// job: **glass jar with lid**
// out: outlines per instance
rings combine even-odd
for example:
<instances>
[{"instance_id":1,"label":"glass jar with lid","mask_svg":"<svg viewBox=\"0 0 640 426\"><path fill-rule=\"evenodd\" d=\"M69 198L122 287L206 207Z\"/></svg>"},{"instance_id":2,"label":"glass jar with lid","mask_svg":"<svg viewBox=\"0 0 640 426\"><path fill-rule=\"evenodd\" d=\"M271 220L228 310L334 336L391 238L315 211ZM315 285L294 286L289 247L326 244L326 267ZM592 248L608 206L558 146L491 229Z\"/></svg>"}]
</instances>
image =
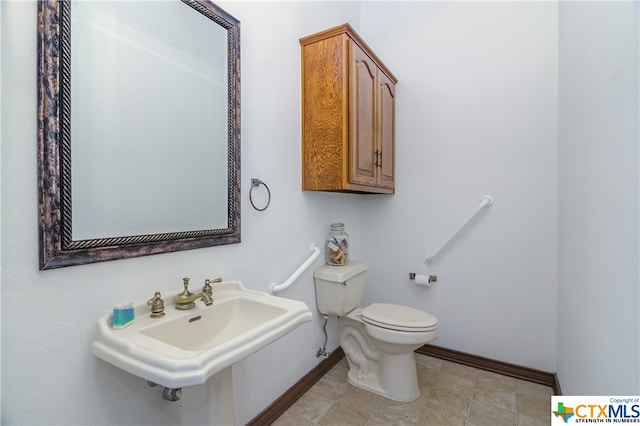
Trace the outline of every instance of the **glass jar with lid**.
<instances>
[{"instance_id":1,"label":"glass jar with lid","mask_svg":"<svg viewBox=\"0 0 640 426\"><path fill-rule=\"evenodd\" d=\"M326 263L329 265L340 266L348 264L349 258L349 237L345 230L345 225L342 223L333 223L331 226L331 231L327 234L325 247L326 249Z\"/></svg>"}]
</instances>

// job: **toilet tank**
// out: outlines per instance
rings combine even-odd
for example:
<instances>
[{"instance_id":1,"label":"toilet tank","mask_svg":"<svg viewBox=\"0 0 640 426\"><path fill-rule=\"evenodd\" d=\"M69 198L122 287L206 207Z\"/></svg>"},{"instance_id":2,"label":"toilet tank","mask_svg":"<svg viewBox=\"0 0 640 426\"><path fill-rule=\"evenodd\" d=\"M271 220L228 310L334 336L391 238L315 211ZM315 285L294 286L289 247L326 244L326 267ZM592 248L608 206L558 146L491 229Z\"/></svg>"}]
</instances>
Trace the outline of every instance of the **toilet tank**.
<instances>
[{"instance_id":1,"label":"toilet tank","mask_svg":"<svg viewBox=\"0 0 640 426\"><path fill-rule=\"evenodd\" d=\"M366 272L368 268L368 264L364 262L350 261L347 265L339 266L326 265L315 269L314 274L317 302L317 306L320 313L327 315L343 316L356 307L363 300L366 281Z\"/></svg>"}]
</instances>

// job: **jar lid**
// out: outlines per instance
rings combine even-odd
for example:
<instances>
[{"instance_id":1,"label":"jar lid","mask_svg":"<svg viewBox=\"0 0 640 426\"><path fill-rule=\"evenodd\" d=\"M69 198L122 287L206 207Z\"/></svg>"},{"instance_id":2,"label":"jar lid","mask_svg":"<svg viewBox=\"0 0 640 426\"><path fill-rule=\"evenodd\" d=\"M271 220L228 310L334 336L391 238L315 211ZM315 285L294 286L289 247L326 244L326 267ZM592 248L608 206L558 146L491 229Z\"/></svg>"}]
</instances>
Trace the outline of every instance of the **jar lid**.
<instances>
[{"instance_id":1,"label":"jar lid","mask_svg":"<svg viewBox=\"0 0 640 426\"><path fill-rule=\"evenodd\" d=\"M331 229L334 230L343 229L345 227L344 223L332 223L331 225Z\"/></svg>"}]
</instances>

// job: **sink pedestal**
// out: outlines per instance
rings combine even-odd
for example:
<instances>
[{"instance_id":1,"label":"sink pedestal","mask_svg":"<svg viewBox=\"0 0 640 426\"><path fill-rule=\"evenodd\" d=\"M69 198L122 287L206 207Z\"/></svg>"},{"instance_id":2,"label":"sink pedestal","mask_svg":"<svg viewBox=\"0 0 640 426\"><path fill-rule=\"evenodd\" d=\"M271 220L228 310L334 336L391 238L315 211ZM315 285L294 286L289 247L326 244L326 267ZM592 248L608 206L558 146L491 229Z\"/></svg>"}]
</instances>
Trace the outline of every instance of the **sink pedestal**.
<instances>
[{"instance_id":1,"label":"sink pedestal","mask_svg":"<svg viewBox=\"0 0 640 426\"><path fill-rule=\"evenodd\" d=\"M189 386L182 388L182 396L180 402L182 405L182 425L186 426L189 425L234 425L233 392L232 367L229 366L209 378L205 384L201 385Z\"/></svg>"}]
</instances>

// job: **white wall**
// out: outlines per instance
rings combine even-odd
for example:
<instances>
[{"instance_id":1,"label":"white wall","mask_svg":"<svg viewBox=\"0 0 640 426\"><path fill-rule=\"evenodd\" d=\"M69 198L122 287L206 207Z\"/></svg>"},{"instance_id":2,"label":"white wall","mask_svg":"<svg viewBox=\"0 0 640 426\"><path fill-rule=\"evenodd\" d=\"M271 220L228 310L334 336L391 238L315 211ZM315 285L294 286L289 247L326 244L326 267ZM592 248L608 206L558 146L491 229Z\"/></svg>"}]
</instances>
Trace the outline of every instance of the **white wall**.
<instances>
[{"instance_id":1,"label":"white wall","mask_svg":"<svg viewBox=\"0 0 640 426\"><path fill-rule=\"evenodd\" d=\"M639 2L560 2L560 69L559 230L558 339L557 372L565 394L640 394L640 357L639 226L639 91Z\"/></svg>"},{"instance_id":2,"label":"white wall","mask_svg":"<svg viewBox=\"0 0 640 426\"><path fill-rule=\"evenodd\" d=\"M555 371L557 192L557 4L550 2L363 2L362 35L397 76L397 193L392 197L369 197L364 202L363 225L370 268L369 300L387 300L428 310L440 319L437 345L547 371ZM421 260L442 242L480 202L485 193L494 196L495 204L485 210L428 266ZM429 289L415 286L408 278L408 272L438 274L438 282Z\"/></svg>"},{"instance_id":3,"label":"white wall","mask_svg":"<svg viewBox=\"0 0 640 426\"><path fill-rule=\"evenodd\" d=\"M606 80L586 76L579 91L596 84L598 105L605 108L606 124L586 128L605 131L598 141L583 138L581 126L598 115L589 110L574 118L563 117L558 163L558 25L568 24L570 31L562 37L564 55L589 43L576 10L563 5L560 23L557 3L486 2L222 2L218 4L242 21L242 244L38 272L36 149L36 2L0 2L2 41L2 137L1 146L2 176L2 424L177 424L180 406L163 401L139 379L96 359L90 352L95 320L121 299L146 300L157 289L168 295L179 290L182 276L191 276L194 283L216 276L241 280L250 288L266 290L270 282L284 280L306 257L310 242L321 243L331 221L344 221L351 236L352 257L370 261L368 301L381 300L421 307L441 319L438 345L549 371L556 371L556 351L561 382L569 392L610 391L617 380L625 380L624 392L638 393L631 379L586 374L579 367L623 364L637 376L638 314L630 305L625 313L614 313L625 299L638 301L637 188L624 186L628 178L637 183L637 140L629 142L634 126L616 124L617 108L632 114L625 89L608 99ZM393 196L364 196L300 192L300 124L299 37L347 21L351 22L400 79L397 94L397 193ZM251 419L318 362L314 354L323 337L318 317L282 340L234 366L237 423ZM484 211L429 268L421 261L488 193L495 197L495 205ZM595 324L599 331L621 326L637 339L617 352L614 346L576 353ZM269 184L274 198L268 210L259 214L247 203L250 178L258 177ZM282 295L315 304L311 271ZM430 289L416 287L407 279L409 272L436 273L440 281ZM623 55L605 68L614 88L631 86L625 73L612 75ZM582 302L602 301L598 324L581 313ZM564 84L582 75L578 63L562 71L561 97L570 88ZM613 200L604 206L577 196L590 192L595 182L598 197ZM574 254L586 246L603 247L587 254L599 262L585 263ZM607 14L604 28L612 32L615 22L638 25ZM558 241L558 194L560 199L560 268L556 267ZM582 104L568 98L560 105L565 113ZM329 350L337 346L335 323L331 322ZM602 156L602 139L613 146L612 157ZM577 297L578 302L567 309L566 297ZM627 41L621 51L630 53L635 46ZM556 297L563 301L556 322ZM606 158L607 169L600 169L599 158ZM631 157L632 168L618 166ZM626 35L623 29L607 40ZM583 217L585 206L594 212Z\"/></svg>"},{"instance_id":4,"label":"white wall","mask_svg":"<svg viewBox=\"0 0 640 426\"><path fill-rule=\"evenodd\" d=\"M0 2L2 17L2 223L2 424L46 424L173 425L179 423L179 405L163 401L156 389L148 389L144 381L99 360L90 353L95 321L114 304L126 299L147 300L157 289L166 294L179 293L183 276L190 276L194 285L214 276L242 280L247 287L266 291L270 282L284 280L308 256L310 243L321 244L332 221L345 221L352 236L354 253L362 252L359 196L305 193L300 191L300 61L298 37L348 21L359 27L359 3L294 2L222 2L218 4L242 22L242 244L38 272L36 144L36 3L30 1ZM235 390L243 399L236 404L236 419L240 425L253 417L318 363L315 353L323 339L320 320L316 318L287 337L234 367ZM273 196L270 208L262 213L253 210L247 200L251 177L261 178L269 185ZM284 295L316 306L310 270ZM187 165L176 164L176 172Z\"/></svg>"},{"instance_id":5,"label":"white wall","mask_svg":"<svg viewBox=\"0 0 640 426\"><path fill-rule=\"evenodd\" d=\"M2 301L1 292L2 274L0 274L0 373L2 370L2 353L1 349L2 333ZM2 199L0 196L0 270L2 265L2 246L3 242L2 233ZM0 102L0 167L2 164L2 118L3 102ZM2 67L0 64L0 99L3 99L2 94ZM0 35L3 35L2 26L3 19L2 18L3 8L0 7ZM1 423L2 402L1 404L2 399L1 384L0 385L0 421ZM1 166L0 169L0 190L2 187L2 179ZM0 36L0 56L1 58L2 44L2 39Z\"/></svg>"}]
</instances>

